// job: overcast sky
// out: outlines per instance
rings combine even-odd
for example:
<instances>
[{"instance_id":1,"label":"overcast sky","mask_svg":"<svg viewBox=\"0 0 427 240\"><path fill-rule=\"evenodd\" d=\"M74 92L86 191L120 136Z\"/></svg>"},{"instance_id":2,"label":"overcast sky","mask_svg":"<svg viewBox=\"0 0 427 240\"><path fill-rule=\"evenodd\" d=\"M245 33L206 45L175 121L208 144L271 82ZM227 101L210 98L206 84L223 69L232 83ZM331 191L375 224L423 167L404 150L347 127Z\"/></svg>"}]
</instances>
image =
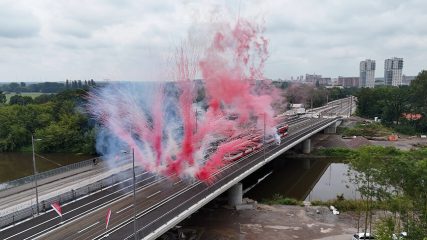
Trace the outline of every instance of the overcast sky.
<instances>
[{"instance_id":1,"label":"overcast sky","mask_svg":"<svg viewBox=\"0 0 427 240\"><path fill-rule=\"evenodd\" d=\"M196 25L207 24L213 19L235 19L239 16L265 23L265 36L270 40L270 57L266 65L265 76L274 79L313 73L331 77L359 75L359 62L368 57L377 61L376 77L383 77L384 58L397 57L404 57L404 75L416 75L421 69L427 69L427 0L362 0L354 1L332 0L299 0L289 1L267 0L246 0L214 1L104 0L79 1L53 0L22 1L16 0L0 0L0 81L63 81L69 79L151 80L164 70L160 67L169 53L184 40Z\"/></svg>"}]
</instances>

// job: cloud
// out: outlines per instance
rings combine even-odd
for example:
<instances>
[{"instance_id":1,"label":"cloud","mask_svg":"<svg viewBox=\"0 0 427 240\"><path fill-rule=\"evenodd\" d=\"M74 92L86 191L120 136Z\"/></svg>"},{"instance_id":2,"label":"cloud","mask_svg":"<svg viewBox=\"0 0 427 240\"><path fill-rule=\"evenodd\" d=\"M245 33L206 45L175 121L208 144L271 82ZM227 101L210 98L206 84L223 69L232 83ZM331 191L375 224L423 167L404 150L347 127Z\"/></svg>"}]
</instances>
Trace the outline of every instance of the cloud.
<instances>
[{"instance_id":1,"label":"cloud","mask_svg":"<svg viewBox=\"0 0 427 240\"><path fill-rule=\"evenodd\" d=\"M315 72L329 77L344 76L358 76L359 61L368 58L377 60L377 77L382 75L382 63L384 59L395 56L404 58L404 73L408 75L416 74L425 67L427 43L427 15L423 13L427 7L427 2L422 0L410 0L406 1L388 0L372 1L368 0L354 1L329 0L321 1L313 0L299 1L253 0L243 1L237 0L223 1L196 0L166 1L148 0L144 1L134 0L121 1L117 0L71 1L62 0L16 1L5 0L0 7L0 81L23 81L38 80L61 81L65 78L131 80L143 80L155 78L159 73L157 65L169 58L175 47L189 36L204 38L204 29L209 22L221 20L234 21L240 16L265 24L265 34L270 42L270 58L266 64L266 76L272 78L281 78Z\"/></svg>"},{"instance_id":2,"label":"cloud","mask_svg":"<svg viewBox=\"0 0 427 240\"><path fill-rule=\"evenodd\" d=\"M7 38L23 38L34 37L39 33L40 29L40 25L37 18L29 11L26 9L22 9L4 4L0 4L0 37Z\"/></svg>"}]
</instances>

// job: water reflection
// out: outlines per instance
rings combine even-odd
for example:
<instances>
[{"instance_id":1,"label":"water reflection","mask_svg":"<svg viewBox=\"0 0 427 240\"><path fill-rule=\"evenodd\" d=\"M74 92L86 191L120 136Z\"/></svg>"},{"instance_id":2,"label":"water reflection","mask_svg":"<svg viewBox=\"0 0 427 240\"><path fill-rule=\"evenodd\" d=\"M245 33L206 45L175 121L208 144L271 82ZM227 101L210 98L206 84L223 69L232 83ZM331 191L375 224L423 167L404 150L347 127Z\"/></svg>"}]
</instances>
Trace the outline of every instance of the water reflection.
<instances>
[{"instance_id":1,"label":"water reflection","mask_svg":"<svg viewBox=\"0 0 427 240\"><path fill-rule=\"evenodd\" d=\"M284 156L270 163L243 181L244 188L254 187L244 195L250 198L260 201L264 199L272 198L275 194L279 194L283 196L303 200L324 200L335 199L337 195L342 195L346 198L351 199L355 198L355 187L349 181L347 176L348 166L343 163L335 163L328 159L315 159L309 160L298 158L290 159ZM261 177L266 177L263 181L257 183Z\"/></svg>"},{"instance_id":2,"label":"water reflection","mask_svg":"<svg viewBox=\"0 0 427 240\"><path fill-rule=\"evenodd\" d=\"M4 182L23 177L33 174L32 156L32 152L21 152L17 153L0 153L0 182ZM36 160L37 168L39 172L45 171L65 165L77 162L88 159L94 157L89 155L77 155L70 153L50 153L48 154L43 154L39 156L36 156Z\"/></svg>"}]
</instances>

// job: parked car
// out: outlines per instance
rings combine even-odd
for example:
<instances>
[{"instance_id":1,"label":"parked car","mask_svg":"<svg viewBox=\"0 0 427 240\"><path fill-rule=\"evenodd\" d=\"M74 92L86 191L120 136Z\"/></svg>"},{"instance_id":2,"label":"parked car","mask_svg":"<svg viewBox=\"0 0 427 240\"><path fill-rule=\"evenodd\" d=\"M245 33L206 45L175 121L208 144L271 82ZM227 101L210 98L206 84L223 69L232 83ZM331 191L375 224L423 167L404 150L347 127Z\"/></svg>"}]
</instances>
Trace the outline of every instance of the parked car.
<instances>
[{"instance_id":1,"label":"parked car","mask_svg":"<svg viewBox=\"0 0 427 240\"><path fill-rule=\"evenodd\" d=\"M407 232L401 232L399 235L393 234L392 237L393 240L398 240L407 239Z\"/></svg>"},{"instance_id":2,"label":"parked car","mask_svg":"<svg viewBox=\"0 0 427 240\"><path fill-rule=\"evenodd\" d=\"M360 240L365 239L363 240L368 239L375 239L375 237L369 233L366 233L366 236L365 233L361 232L363 233L358 233L353 235L352 240Z\"/></svg>"}]
</instances>

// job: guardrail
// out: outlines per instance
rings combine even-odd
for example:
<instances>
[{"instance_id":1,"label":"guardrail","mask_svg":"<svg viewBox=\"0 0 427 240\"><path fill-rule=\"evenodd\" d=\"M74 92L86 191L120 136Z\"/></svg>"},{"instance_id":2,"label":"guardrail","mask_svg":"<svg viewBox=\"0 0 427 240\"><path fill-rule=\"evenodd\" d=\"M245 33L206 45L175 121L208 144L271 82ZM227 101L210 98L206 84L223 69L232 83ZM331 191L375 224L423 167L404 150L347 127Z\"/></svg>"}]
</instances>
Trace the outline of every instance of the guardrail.
<instances>
[{"instance_id":1,"label":"guardrail","mask_svg":"<svg viewBox=\"0 0 427 240\"><path fill-rule=\"evenodd\" d=\"M62 173L81 168L92 165L96 165L98 163L103 159L96 157L87 160L67 165L57 168L39 173L37 175L37 180L39 181L55 175L62 174ZM21 178L0 184L0 192L14 188L25 184L34 182L34 175L33 175Z\"/></svg>"},{"instance_id":2,"label":"guardrail","mask_svg":"<svg viewBox=\"0 0 427 240\"><path fill-rule=\"evenodd\" d=\"M62 206L65 203L70 202L79 198L95 192L104 188L115 184L131 178L131 171L127 174L119 173L113 174L108 177L95 182L77 189L73 189L69 191L54 197L44 200L39 203L39 208L40 214L43 214L51 209L51 203L59 202ZM37 205L35 204L31 206L0 217L0 229L7 226L12 225L27 218L36 216L37 212ZM144 171L140 168L136 168L136 174L140 174Z\"/></svg>"}]
</instances>

